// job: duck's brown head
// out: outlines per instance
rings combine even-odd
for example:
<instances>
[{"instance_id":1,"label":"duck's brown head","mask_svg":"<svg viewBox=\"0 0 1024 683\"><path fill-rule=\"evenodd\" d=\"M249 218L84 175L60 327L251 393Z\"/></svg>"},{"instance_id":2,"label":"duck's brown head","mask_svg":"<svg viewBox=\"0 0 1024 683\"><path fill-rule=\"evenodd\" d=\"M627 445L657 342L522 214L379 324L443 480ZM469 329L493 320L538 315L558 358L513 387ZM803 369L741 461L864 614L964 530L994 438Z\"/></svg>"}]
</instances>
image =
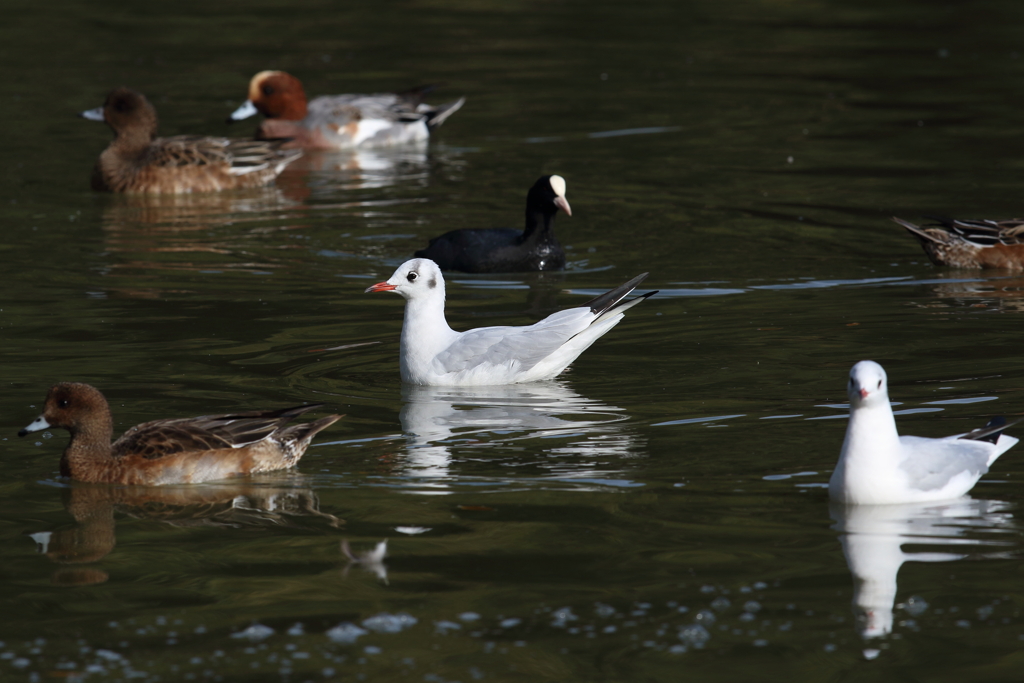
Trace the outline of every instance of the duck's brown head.
<instances>
[{"instance_id":1,"label":"duck's brown head","mask_svg":"<svg viewBox=\"0 0 1024 683\"><path fill-rule=\"evenodd\" d=\"M81 116L86 119L106 122L118 137L147 144L156 137L158 118L155 108L142 94L128 87L117 87L109 93L103 107L82 112Z\"/></svg>"},{"instance_id":2,"label":"duck's brown head","mask_svg":"<svg viewBox=\"0 0 1024 683\"><path fill-rule=\"evenodd\" d=\"M249 88L249 100L259 112L268 118L276 118L286 120L302 120L307 115L307 98L300 80L284 71L264 71L255 75L251 80Z\"/></svg>"},{"instance_id":3,"label":"duck's brown head","mask_svg":"<svg viewBox=\"0 0 1024 683\"><path fill-rule=\"evenodd\" d=\"M29 433L51 428L64 428L74 433L94 427L109 428L110 420L109 406L105 398L99 390L89 385L81 383L63 382L55 385L49 390L42 414L34 421L19 432L19 436L24 436Z\"/></svg>"}]
</instances>

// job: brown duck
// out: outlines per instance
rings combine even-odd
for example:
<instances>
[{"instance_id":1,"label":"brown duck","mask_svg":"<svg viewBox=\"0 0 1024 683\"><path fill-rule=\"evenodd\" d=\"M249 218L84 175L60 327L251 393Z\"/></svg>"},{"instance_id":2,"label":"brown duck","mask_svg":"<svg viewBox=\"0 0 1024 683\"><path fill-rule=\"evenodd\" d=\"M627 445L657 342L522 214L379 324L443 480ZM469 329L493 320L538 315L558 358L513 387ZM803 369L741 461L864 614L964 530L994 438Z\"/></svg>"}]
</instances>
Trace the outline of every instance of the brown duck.
<instances>
[{"instance_id":1,"label":"brown duck","mask_svg":"<svg viewBox=\"0 0 1024 683\"><path fill-rule=\"evenodd\" d=\"M50 389L41 416L19 432L19 436L50 428L65 428L71 433L71 439L60 461L60 474L84 482L141 485L181 484L220 480L242 475L285 469L295 466L316 434L340 419L341 415L331 415L312 422L285 427L293 418L322 406L307 405L266 412L252 412L150 421L133 427L112 443L113 423L108 403L100 391L90 385L79 383L58 383Z\"/></svg>"},{"instance_id":2,"label":"brown duck","mask_svg":"<svg viewBox=\"0 0 1024 683\"><path fill-rule=\"evenodd\" d=\"M993 268L1013 270L1024 270L1024 220L977 220L935 219L935 223L917 225L893 216L894 221L906 229L918 239L931 261L936 265L963 268Z\"/></svg>"},{"instance_id":3,"label":"brown duck","mask_svg":"<svg viewBox=\"0 0 1024 683\"><path fill-rule=\"evenodd\" d=\"M158 120L155 108L143 95L129 88L119 87L110 92L103 107L82 112L81 116L90 120L106 122L115 133L115 138L101 154L93 172L92 185L93 190L126 193L167 194L216 191L264 186L273 181L290 162L302 155L301 150L282 150L285 140L255 140L189 135L161 138L156 136Z\"/></svg>"}]
</instances>

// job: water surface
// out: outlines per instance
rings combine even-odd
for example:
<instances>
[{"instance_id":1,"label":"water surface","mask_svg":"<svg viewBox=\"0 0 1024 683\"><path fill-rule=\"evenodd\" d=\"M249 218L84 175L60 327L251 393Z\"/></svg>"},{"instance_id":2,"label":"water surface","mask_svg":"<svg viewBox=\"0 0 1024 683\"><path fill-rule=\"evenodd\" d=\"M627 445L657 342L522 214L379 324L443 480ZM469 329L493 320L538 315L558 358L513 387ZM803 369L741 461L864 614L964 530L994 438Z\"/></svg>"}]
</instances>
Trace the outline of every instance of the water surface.
<instances>
[{"instance_id":1,"label":"water surface","mask_svg":"<svg viewBox=\"0 0 1024 683\"><path fill-rule=\"evenodd\" d=\"M9 80L1 116L9 131L0 196L0 334L4 347L5 465L0 511L3 563L0 675L6 680L418 680L437 681L754 680L1018 680L1020 671L1022 454L1010 451L964 502L873 512L829 509L825 488L845 431L845 374L863 357L885 364L903 432L939 437L1024 411L1017 339L1024 329L1019 275L938 270L888 217L940 214L999 218L1021 212L1019 3L642 3L571 2L388 2L354 8L320 3L159 3L131 11L112 3L18 6L2 29ZM163 133L249 134L251 124L224 125L255 71L289 69L314 93L376 91L438 81L437 101L468 97L426 150L307 156L265 191L159 200L93 195L88 172L110 135L105 127L73 118L122 82L146 92L160 111ZM529 323L646 272L660 294L636 308L558 380L534 386L463 390L402 387L396 364L403 305L398 297L362 294L436 234L455 228L519 225L527 188L544 172L564 175L574 216L557 219L570 267L563 273L449 277L447 310L453 327ZM13 436L38 414L48 385L57 380L87 381L106 392L119 431L144 420L322 401L347 417L320 436L296 471L218 485L147 490L75 486L57 476L65 432ZM387 539L383 562L366 555Z\"/></svg>"}]
</instances>

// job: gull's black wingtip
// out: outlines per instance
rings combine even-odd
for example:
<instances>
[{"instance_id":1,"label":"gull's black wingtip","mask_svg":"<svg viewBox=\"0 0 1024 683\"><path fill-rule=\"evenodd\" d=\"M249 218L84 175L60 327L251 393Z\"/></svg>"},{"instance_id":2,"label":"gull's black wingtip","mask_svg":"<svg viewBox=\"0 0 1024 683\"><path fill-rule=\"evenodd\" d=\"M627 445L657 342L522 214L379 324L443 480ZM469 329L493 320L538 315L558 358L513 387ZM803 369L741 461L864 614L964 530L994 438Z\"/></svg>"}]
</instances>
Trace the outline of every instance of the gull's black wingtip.
<instances>
[{"instance_id":1,"label":"gull's black wingtip","mask_svg":"<svg viewBox=\"0 0 1024 683\"><path fill-rule=\"evenodd\" d=\"M1003 416L995 416L983 427L971 431L961 437L960 439L984 441L995 444L1004 430L1023 421L1024 418L1020 418L1008 423Z\"/></svg>"},{"instance_id":2,"label":"gull's black wingtip","mask_svg":"<svg viewBox=\"0 0 1024 683\"><path fill-rule=\"evenodd\" d=\"M590 308L596 315L600 315L614 307L643 281L650 273L644 272L625 283L607 292L596 297L582 306Z\"/></svg>"}]
</instances>

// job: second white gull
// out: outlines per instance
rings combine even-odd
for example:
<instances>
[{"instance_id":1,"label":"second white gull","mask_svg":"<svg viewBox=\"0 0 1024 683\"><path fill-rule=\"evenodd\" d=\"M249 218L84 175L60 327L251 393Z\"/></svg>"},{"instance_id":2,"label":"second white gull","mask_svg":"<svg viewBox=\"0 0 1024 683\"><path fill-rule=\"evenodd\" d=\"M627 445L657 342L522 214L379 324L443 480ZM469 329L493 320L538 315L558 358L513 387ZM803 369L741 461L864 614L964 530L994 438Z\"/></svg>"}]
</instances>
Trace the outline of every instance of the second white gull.
<instances>
[{"instance_id":1,"label":"second white gull","mask_svg":"<svg viewBox=\"0 0 1024 683\"><path fill-rule=\"evenodd\" d=\"M853 365L847 390L850 401L850 419L838 463L829 481L829 495L835 501L848 504L902 504L955 499L967 493L1000 455L1017 443L1019 439L1000 433L1008 426L1003 418L995 418L986 426L967 433L943 438L927 438L898 435L888 393L886 372L878 363L866 360Z\"/></svg>"},{"instance_id":2,"label":"second white gull","mask_svg":"<svg viewBox=\"0 0 1024 683\"><path fill-rule=\"evenodd\" d=\"M394 291L406 299L405 314L400 343L400 366L402 381L413 384L436 386L465 386L510 384L550 379L558 375L595 341L618 323L626 310L655 293L649 292L631 299L625 299L647 275L647 272L581 306L559 311L532 325L487 327L458 332L450 328L444 315L445 285L440 268L430 259L419 258L408 261L398 268L390 279L367 288L366 292Z\"/></svg>"}]
</instances>

